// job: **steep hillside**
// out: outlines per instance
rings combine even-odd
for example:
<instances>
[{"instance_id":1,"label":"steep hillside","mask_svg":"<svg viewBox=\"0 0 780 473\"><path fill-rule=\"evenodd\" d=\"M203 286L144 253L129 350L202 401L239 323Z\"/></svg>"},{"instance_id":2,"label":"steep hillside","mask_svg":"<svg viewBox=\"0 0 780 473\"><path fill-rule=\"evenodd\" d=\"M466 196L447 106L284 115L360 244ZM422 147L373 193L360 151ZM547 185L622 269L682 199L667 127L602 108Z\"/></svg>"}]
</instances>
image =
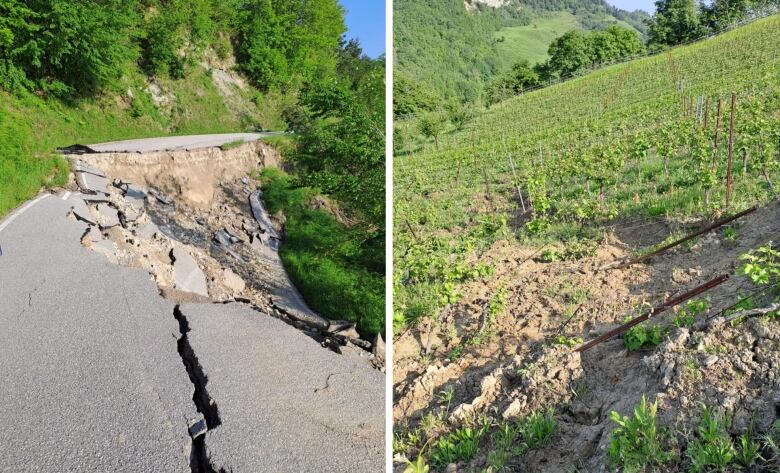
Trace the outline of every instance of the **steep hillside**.
<instances>
[{"instance_id":1,"label":"steep hillside","mask_svg":"<svg viewBox=\"0 0 780 473\"><path fill-rule=\"evenodd\" d=\"M478 99L487 80L510 66L519 59L545 59L550 41L570 29L600 29L613 23L628 24L643 32L643 19L647 16L638 12L630 13L611 7L602 0L557 1L553 0L509 0L497 2L442 0L427 2L401 0L394 3L394 42L397 73L405 78L421 82L433 88L444 98L471 101Z\"/></svg>"},{"instance_id":2,"label":"steep hillside","mask_svg":"<svg viewBox=\"0 0 780 473\"><path fill-rule=\"evenodd\" d=\"M502 101L460 129L442 133L438 145L400 149L395 161L395 386L396 451L415 459L421 448L433 471L445 471L452 462L465 471L639 471L653 463L659 471L690 471L716 460L734 471L742 464L761 463L754 471L775 471L779 453L768 440L780 438L772 392L777 392L772 367L780 355L777 309L779 280L755 274L777 270L778 194L780 139L779 33L780 17L776 15L693 45L603 69L569 81ZM574 349L669 300L714 280L717 285L584 353ZM755 205L752 213L645 260L631 261ZM632 451L627 426L652 421L654 451ZM701 449L720 441L729 458L704 458ZM756 449L764 460L748 455L739 460L730 455L741 445ZM707 439L701 432L709 417L713 432Z\"/></svg>"}]
</instances>

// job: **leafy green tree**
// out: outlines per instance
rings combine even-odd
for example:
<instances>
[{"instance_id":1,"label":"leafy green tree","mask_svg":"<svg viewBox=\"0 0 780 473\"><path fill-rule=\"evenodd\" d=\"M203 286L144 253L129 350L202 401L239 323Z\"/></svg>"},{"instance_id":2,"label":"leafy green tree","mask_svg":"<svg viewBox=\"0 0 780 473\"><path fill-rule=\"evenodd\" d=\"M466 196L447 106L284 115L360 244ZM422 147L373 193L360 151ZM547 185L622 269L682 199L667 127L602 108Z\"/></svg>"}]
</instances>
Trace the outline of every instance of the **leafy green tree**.
<instances>
[{"instance_id":1,"label":"leafy green tree","mask_svg":"<svg viewBox=\"0 0 780 473\"><path fill-rule=\"evenodd\" d=\"M360 90L352 92L345 81L333 79L316 82L304 89L300 99L313 118L311 125L300 133L298 148L293 160L301 169L302 180L307 185L320 188L324 192L335 196L374 230L370 232L373 239L384 232L385 175L384 160L385 137L384 130L384 73L381 67L377 67L372 74L365 77Z\"/></svg>"},{"instance_id":2,"label":"leafy green tree","mask_svg":"<svg viewBox=\"0 0 780 473\"><path fill-rule=\"evenodd\" d=\"M548 51L550 57L549 61L549 65L551 69L557 72L562 76L571 74L582 70L588 67L592 64L591 56L592 58L591 44L586 33L576 30L572 30L557 38L550 45Z\"/></svg>"},{"instance_id":3,"label":"leafy green tree","mask_svg":"<svg viewBox=\"0 0 780 473\"><path fill-rule=\"evenodd\" d=\"M495 103L520 93L524 90L539 83L539 76L527 60L522 60L513 65L511 69L491 83L487 91L487 99L488 103Z\"/></svg>"},{"instance_id":4,"label":"leafy green tree","mask_svg":"<svg viewBox=\"0 0 780 473\"><path fill-rule=\"evenodd\" d=\"M656 46L670 46L689 41L701 36L702 30L695 0L658 0L655 2L656 8L656 13L649 22L649 44Z\"/></svg>"},{"instance_id":5,"label":"leafy green tree","mask_svg":"<svg viewBox=\"0 0 780 473\"><path fill-rule=\"evenodd\" d=\"M591 61L595 64L613 61L621 58L633 56L645 52L645 47L639 35L636 31L612 25L603 31L592 32L589 36L591 57Z\"/></svg>"},{"instance_id":6,"label":"leafy green tree","mask_svg":"<svg viewBox=\"0 0 780 473\"><path fill-rule=\"evenodd\" d=\"M436 149L439 150L439 135L444 131L445 121L440 113L436 112L431 112L421 117L419 121L419 130L422 135L428 138L434 138Z\"/></svg>"},{"instance_id":7,"label":"leafy green tree","mask_svg":"<svg viewBox=\"0 0 780 473\"><path fill-rule=\"evenodd\" d=\"M0 6L0 57L6 78L13 74L14 82L39 89L46 93L61 96L83 95L92 93L104 86L114 83L120 75L125 63L134 57L135 53L132 43L132 25L136 22L137 13L131 3L118 0L87 0L76 2L61 0L34 0L23 2L15 0L1 0Z\"/></svg>"},{"instance_id":8,"label":"leafy green tree","mask_svg":"<svg viewBox=\"0 0 780 473\"><path fill-rule=\"evenodd\" d=\"M424 85L411 80L402 72L394 71L393 86L394 116L398 116L411 115L426 111L432 111L438 108L441 102L441 98L437 96L435 92L431 90Z\"/></svg>"},{"instance_id":9,"label":"leafy green tree","mask_svg":"<svg viewBox=\"0 0 780 473\"><path fill-rule=\"evenodd\" d=\"M340 39L345 31L344 12L337 0L248 0L241 3L237 21L238 25L237 58L241 69L261 88L288 85L295 79L305 82L317 77L334 77L338 60Z\"/></svg>"}]
</instances>

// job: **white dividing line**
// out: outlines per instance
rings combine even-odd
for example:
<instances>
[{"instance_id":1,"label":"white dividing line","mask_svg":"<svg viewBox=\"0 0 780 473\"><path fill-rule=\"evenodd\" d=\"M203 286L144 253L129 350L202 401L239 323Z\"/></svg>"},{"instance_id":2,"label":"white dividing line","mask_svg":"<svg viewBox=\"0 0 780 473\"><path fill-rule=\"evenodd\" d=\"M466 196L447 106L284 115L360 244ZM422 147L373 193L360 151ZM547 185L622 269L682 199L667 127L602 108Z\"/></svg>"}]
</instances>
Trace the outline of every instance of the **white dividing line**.
<instances>
[{"instance_id":1,"label":"white dividing line","mask_svg":"<svg viewBox=\"0 0 780 473\"><path fill-rule=\"evenodd\" d=\"M72 192L68 191L61 197L63 201L65 201L70 197L71 193Z\"/></svg>"},{"instance_id":2,"label":"white dividing line","mask_svg":"<svg viewBox=\"0 0 780 473\"><path fill-rule=\"evenodd\" d=\"M44 194L29 202L12 214L4 221L0 225L0 232L5 229L8 225L20 215L26 211L34 205L40 201L50 196L52 194Z\"/></svg>"}]
</instances>

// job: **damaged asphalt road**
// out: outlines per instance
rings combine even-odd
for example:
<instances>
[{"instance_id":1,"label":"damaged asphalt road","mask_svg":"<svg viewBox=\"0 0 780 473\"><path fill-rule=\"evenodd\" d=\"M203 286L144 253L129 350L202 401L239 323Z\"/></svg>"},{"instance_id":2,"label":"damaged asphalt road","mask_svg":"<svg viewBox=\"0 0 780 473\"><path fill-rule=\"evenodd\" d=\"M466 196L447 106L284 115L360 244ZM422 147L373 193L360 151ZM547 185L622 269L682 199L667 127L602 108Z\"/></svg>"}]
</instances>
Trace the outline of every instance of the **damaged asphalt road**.
<instances>
[{"instance_id":1,"label":"damaged asphalt road","mask_svg":"<svg viewBox=\"0 0 780 473\"><path fill-rule=\"evenodd\" d=\"M165 299L147 269L120 266L97 247L103 243L113 245L98 229L110 234L131 217L126 210L89 213L84 200L95 202L94 209L108 201L100 191L91 196L67 191L60 195L43 194L0 222L0 301L0 415L4 419L3 468L13 471L88 471L257 472L381 471L384 461L384 374L351 357L336 354L291 325L243 303L188 303ZM176 250L171 277L182 277L176 286L202 288L202 280L191 277L197 265ZM82 171L98 177L100 171Z\"/></svg>"}]
</instances>

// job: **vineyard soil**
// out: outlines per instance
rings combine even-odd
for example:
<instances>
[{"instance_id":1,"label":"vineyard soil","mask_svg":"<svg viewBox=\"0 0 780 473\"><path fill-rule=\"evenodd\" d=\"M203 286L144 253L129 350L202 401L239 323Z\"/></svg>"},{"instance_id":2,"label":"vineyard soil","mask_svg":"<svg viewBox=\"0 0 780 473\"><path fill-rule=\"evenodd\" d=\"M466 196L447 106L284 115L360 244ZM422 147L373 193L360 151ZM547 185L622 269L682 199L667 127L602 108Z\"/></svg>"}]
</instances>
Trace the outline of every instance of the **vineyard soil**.
<instances>
[{"instance_id":1,"label":"vineyard soil","mask_svg":"<svg viewBox=\"0 0 780 473\"><path fill-rule=\"evenodd\" d=\"M608 416L612 410L628 415L644 394L659 400L663 424L691 427L696 400L725 408L737 430L745 428L753 415L765 429L774 417L774 399L779 379L776 367L780 359L780 327L755 319L734 328L697 326L672 330L667 341L657 348L628 353L621 339L614 339L580 355L556 340L587 340L614 327L658 301L684 291L719 274L733 274L739 255L768 241L780 239L780 205L774 203L739 222L739 240L730 244L718 230L704 236L689 248L681 246L641 264L621 270L602 270L605 266L631 256L638 242L659 241L676 228L695 229L697 225L653 220L620 225L599 244L594 256L579 260L548 263L540 261L538 249L499 241L480 258L498 268L489 282L474 282L466 286L462 300L440 317L400 333L395 342L394 392L396 403L393 420L400 425L417 425L425 416L442 411L437 395L452 385L455 393L447 416L453 423L481 412L510 419L540 408L555 408L559 413L559 430L548 447L524 456L514 471L559 472L578 465L584 471L600 471L605 463L605 450L614 425ZM508 288L507 311L493 322L494 337L482 345L470 346L468 341L480 329L483 303L501 284ZM739 292L749 290L750 282L736 276L708 294L711 315L733 304ZM483 455L462 466L464 471L475 471L487 461ZM669 312L648 323L669 324L675 314ZM458 358L451 356L458 346L466 346ZM741 342L751 340L752 347Z\"/></svg>"}]
</instances>

